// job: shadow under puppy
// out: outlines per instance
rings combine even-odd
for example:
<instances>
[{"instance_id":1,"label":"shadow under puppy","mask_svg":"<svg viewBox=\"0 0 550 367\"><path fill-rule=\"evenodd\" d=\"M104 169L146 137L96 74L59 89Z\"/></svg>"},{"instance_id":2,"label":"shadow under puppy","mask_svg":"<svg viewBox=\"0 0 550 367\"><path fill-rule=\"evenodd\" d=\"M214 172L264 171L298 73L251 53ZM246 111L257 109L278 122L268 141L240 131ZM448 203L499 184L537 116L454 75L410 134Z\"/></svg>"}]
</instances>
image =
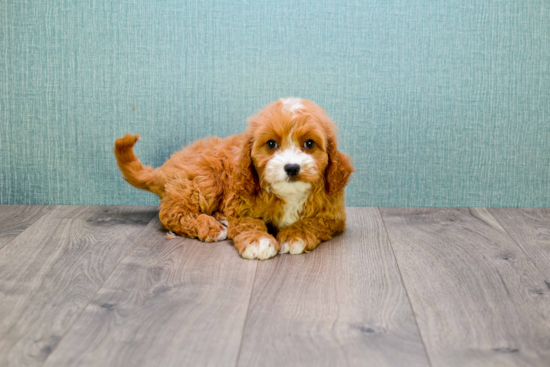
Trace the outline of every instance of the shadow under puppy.
<instances>
[{"instance_id":1,"label":"shadow under puppy","mask_svg":"<svg viewBox=\"0 0 550 367\"><path fill-rule=\"evenodd\" d=\"M330 239L333 234L343 231L345 227L344 189L353 170L349 156L338 151L334 125L320 108L310 101L294 98L283 98L269 105L249 121L249 126L245 133L225 138L211 137L200 140L173 154L164 165L156 169L143 165L134 154L133 147L140 135L129 134L117 140L114 149L118 164L126 180L135 187L153 192L161 198L159 219L167 229L180 235L208 242L232 239L242 258L263 260L276 256L276 252L298 254L315 249L319 243ZM266 223L278 229L275 239L268 231Z\"/></svg>"}]
</instances>

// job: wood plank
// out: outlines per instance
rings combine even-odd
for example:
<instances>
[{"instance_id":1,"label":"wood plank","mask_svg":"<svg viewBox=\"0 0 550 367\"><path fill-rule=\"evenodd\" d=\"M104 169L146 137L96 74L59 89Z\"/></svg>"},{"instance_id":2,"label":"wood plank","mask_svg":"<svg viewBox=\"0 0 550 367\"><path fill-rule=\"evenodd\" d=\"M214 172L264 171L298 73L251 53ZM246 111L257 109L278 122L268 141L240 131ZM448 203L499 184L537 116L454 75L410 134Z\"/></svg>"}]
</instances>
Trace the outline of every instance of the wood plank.
<instances>
[{"instance_id":1,"label":"wood plank","mask_svg":"<svg viewBox=\"0 0 550 367\"><path fill-rule=\"evenodd\" d=\"M550 291L545 284L545 278L521 249L517 246L487 209L388 208L381 210L400 270L433 366L548 366L550 359Z\"/></svg>"},{"instance_id":2,"label":"wood plank","mask_svg":"<svg viewBox=\"0 0 550 367\"><path fill-rule=\"evenodd\" d=\"M314 251L301 255L283 255L259 264L238 365L243 366L366 366L429 366L427 358L383 225L379 212L376 208L348 208L347 230L329 242L322 244Z\"/></svg>"},{"instance_id":3,"label":"wood plank","mask_svg":"<svg viewBox=\"0 0 550 367\"><path fill-rule=\"evenodd\" d=\"M544 275L548 281L546 285L550 290L550 208L531 208L527 209L505 208L499 208L497 209L490 209L490 211L515 241L526 253Z\"/></svg>"},{"instance_id":4,"label":"wood plank","mask_svg":"<svg viewBox=\"0 0 550 367\"><path fill-rule=\"evenodd\" d=\"M203 243L196 240L179 237L168 241L157 218L148 227L131 253L122 262L48 360L45 366L230 366L235 364L258 262L241 259L230 242Z\"/></svg>"},{"instance_id":5,"label":"wood plank","mask_svg":"<svg viewBox=\"0 0 550 367\"><path fill-rule=\"evenodd\" d=\"M142 230L155 214L157 209L149 207L97 207L63 206L54 209L38 220L0 252L0 341L0 366L38 366L42 364L119 262Z\"/></svg>"},{"instance_id":6,"label":"wood plank","mask_svg":"<svg viewBox=\"0 0 550 367\"><path fill-rule=\"evenodd\" d=\"M0 250L11 241L31 225L54 208L53 206L33 205L0 205Z\"/></svg>"}]
</instances>

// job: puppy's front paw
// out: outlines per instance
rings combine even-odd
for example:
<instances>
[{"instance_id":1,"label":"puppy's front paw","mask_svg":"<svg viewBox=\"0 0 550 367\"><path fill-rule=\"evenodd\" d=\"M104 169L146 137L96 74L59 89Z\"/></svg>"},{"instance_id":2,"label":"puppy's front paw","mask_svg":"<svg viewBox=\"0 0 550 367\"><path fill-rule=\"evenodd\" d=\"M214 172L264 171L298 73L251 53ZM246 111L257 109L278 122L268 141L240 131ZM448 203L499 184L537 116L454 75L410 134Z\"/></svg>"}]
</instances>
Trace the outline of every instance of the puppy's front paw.
<instances>
[{"instance_id":1,"label":"puppy's front paw","mask_svg":"<svg viewBox=\"0 0 550 367\"><path fill-rule=\"evenodd\" d=\"M281 249L280 249L279 253L283 253L298 254L303 253L305 250L306 245L303 241L298 239L293 239L295 240L289 240L281 245Z\"/></svg>"},{"instance_id":2,"label":"puppy's front paw","mask_svg":"<svg viewBox=\"0 0 550 367\"><path fill-rule=\"evenodd\" d=\"M281 246L280 253L300 254L306 252L310 251L316 248L320 241L312 234L302 231L299 233L286 229L282 229L277 235L277 239Z\"/></svg>"},{"instance_id":3,"label":"puppy's front paw","mask_svg":"<svg viewBox=\"0 0 550 367\"><path fill-rule=\"evenodd\" d=\"M250 259L254 259L263 260L268 259L275 256L278 253L275 249L274 238L273 240L266 237L261 239L257 242L253 242L248 245L244 250L241 255L243 258Z\"/></svg>"},{"instance_id":4,"label":"puppy's front paw","mask_svg":"<svg viewBox=\"0 0 550 367\"><path fill-rule=\"evenodd\" d=\"M241 235L234 239L236 247L243 258L253 260L251 259L265 260L275 256L277 253L278 244L274 237L267 234L257 235L246 235Z\"/></svg>"}]
</instances>

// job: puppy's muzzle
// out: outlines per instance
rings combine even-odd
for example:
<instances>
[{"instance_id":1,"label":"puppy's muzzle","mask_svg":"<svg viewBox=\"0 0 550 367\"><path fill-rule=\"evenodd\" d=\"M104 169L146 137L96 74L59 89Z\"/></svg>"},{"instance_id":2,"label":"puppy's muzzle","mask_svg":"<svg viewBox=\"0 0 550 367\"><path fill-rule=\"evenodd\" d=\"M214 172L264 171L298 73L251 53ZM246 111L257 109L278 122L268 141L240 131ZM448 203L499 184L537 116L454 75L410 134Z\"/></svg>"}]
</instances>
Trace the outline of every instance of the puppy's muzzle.
<instances>
[{"instance_id":1,"label":"puppy's muzzle","mask_svg":"<svg viewBox=\"0 0 550 367\"><path fill-rule=\"evenodd\" d=\"M300 170L300 165L296 164L286 164L284 167L285 172L286 172L289 177L294 177L298 175Z\"/></svg>"}]
</instances>

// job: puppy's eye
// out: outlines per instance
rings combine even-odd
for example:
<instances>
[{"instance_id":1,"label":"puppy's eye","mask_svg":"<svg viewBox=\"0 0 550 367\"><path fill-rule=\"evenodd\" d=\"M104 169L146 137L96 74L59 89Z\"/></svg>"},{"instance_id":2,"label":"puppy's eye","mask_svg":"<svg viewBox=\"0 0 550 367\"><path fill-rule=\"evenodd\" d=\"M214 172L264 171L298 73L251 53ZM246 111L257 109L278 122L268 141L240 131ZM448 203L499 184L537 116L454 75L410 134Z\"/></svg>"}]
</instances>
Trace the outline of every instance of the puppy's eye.
<instances>
[{"instance_id":1,"label":"puppy's eye","mask_svg":"<svg viewBox=\"0 0 550 367\"><path fill-rule=\"evenodd\" d=\"M314 141L310 139L309 139L305 141L303 147L304 145L304 148L308 149L312 149L315 145Z\"/></svg>"},{"instance_id":2,"label":"puppy's eye","mask_svg":"<svg viewBox=\"0 0 550 367\"><path fill-rule=\"evenodd\" d=\"M275 140L269 140L267 143L267 147L272 150L277 149L279 145L278 144Z\"/></svg>"}]
</instances>

